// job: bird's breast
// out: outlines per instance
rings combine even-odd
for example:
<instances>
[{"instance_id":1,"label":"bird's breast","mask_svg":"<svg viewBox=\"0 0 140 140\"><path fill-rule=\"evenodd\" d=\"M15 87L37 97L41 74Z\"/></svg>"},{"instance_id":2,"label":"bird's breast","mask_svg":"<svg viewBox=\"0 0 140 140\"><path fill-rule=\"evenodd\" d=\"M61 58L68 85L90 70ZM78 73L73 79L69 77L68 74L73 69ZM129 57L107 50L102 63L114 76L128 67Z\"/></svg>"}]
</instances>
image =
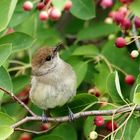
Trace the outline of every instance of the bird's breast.
<instances>
[{"instance_id":1,"label":"bird's breast","mask_svg":"<svg viewBox=\"0 0 140 140\"><path fill-rule=\"evenodd\" d=\"M32 84L30 92L30 97L33 103L37 105L39 107L43 109L52 108L56 107L57 106L61 106L65 104L69 100L76 94L76 86L75 79L71 78L67 78L62 76L60 76L64 78L55 77L52 75L48 76L42 78L44 79L33 77L31 83Z\"/></svg>"}]
</instances>

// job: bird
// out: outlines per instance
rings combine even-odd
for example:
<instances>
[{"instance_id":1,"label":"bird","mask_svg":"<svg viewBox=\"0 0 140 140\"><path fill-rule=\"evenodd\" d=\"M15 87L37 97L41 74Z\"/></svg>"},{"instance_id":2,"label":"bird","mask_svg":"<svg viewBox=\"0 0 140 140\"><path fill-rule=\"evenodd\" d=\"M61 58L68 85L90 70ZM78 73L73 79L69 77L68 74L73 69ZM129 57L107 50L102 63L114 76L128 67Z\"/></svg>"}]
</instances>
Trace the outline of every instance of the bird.
<instances>
[{"instance_id":1,"label":"bird","mask_svg":"<svg viewBox=\"0 0 140 140\"><path fill-rule=\"evenodd\" d=\"M52 109L56 107L61 106L60 107L67 103L71 101L74 96L76 95L77 79L76 75L71 65L62 60L59 55L59 50L62 45L63 44L60 45L60 44L55 47L43 47L38 49L32 59L32 69L31 88L29 94L29 96L31 100L35 105L44 110ZM70 108L68 108L69 112L70 119L73 119L73 114ZM43 114L43 117L44 115L47 120L47 116Z\"/></svg>"}]
</instances>

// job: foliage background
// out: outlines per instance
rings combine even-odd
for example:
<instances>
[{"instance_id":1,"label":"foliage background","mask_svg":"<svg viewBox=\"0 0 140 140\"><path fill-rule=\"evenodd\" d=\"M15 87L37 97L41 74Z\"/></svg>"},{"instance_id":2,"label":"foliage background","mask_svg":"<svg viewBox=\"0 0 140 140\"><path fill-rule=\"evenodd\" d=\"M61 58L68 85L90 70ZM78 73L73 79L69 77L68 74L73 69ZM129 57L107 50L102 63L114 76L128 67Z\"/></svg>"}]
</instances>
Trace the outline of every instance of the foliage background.
<instances>
[{"instance_id":1,"label":"foliage background","mask_svg":"<svg viewBox=\"0 0 140 140\"><path fill-rule=\"evenodd\" d=\"M22 6L25 0L0 0L0 69L0 86L17 95L26 87L30 87L31 67L31 58L36 49L43 46L54 46L60 42L64 42L65 48L60 52L61 58L72 65L77 75L78 80L77 91L77 95L69 105L74 113L79 111L95 109L93 110L111 109L127 104L123 101L126 100L129 104L134 102L133 97L137 99L136 103L139 103L140 99L139 92L139 86L140 80L138 75L139 73L139 57L134 60L131 59L129 53L131 50L136 49L135 42L126 47L121 49L116 48L114 44L115 37L119 36L121 33L120 28L114 24L105 24L104 20L107 16L109 11L112 9L117 9L122 4L117 0L115 2L114 7L106 10L102 9L97 3L96 1L90 0L72 0L73 6L70 12L64 12L61 18L56 22L51 21L41 22L38 18L39 12L35 9L29 12L24 12ZM93 117L86 118L82 118L70 123L65 123L61 124L56 128L50 132L40 136L32 135L33 140L51 139L60 140L81 140L88 139L89 132L96 129L100 133L104 133L104 127L96 128L93 124ZM18 139L22 132L13 132L13 130L10 126L28 114L21 106L14 102L7 96L4 93L0 92L1 109L0 116L0 139L2 140L11 135L8 139L13 140ZM139 115L137 112L126 122L125 131L123 135L124 140L138 140L140 134ZM117 69L121 69L127 73L134 75L137 80L133 86L129 86L124 83L124 74ZM58 108L51 111L51 116L60 116L67 115L68 112L66 106ZM27 128L31 129L40 130L41 122L32 122L24 125L23 128ZM130 7L136 15L140 16L139 6L140 2L136 0ZM100 91L101 96L98 98L93 95L88 94L88 90L95 86ZM62 10L65 0L52 0L57 8ZM33 111L39 115L43 112L29 101L28 104ZM126 116L123 114L116 117L115 120L120 124L124 121ZM112 104L108 104L104 107L101 107L95 102L105 100ZM122 135L122 129L120 129L117 134L118 140ZM109 121L112 117L109 116L104 118ZM121 92L117 91L121 85ZM15 32L9 33L12 29Z\"/></svg>"}]
</instances>

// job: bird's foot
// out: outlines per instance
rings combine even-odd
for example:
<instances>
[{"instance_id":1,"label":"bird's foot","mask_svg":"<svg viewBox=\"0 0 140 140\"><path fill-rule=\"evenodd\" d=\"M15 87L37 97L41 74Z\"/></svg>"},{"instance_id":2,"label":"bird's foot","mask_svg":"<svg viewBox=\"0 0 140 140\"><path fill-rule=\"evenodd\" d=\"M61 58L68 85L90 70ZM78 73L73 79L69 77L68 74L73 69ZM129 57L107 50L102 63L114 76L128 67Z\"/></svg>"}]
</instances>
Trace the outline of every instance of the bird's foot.
<instances>
[{"instance_id":1,"label":"bird's foot","mask_svg":"<svg viewBox=\"0 0 140 140\"><path fill-rule=\"evenodd\" d=\"M42 116L42 122L44 123L48 122L48 118L46 114L45 115L45 111L43 111Z\"/></svg>"},{"instance_id":2,"label":"bird's foot","mask_svg":"<svg viewBox=\"0 0 140 140\"><path fill-rule=\"evenodd\" d=\"M68 106L69 116L69 121L73 121L74 119L74 114L70 108Z\"/></svg>"}]
</instances>

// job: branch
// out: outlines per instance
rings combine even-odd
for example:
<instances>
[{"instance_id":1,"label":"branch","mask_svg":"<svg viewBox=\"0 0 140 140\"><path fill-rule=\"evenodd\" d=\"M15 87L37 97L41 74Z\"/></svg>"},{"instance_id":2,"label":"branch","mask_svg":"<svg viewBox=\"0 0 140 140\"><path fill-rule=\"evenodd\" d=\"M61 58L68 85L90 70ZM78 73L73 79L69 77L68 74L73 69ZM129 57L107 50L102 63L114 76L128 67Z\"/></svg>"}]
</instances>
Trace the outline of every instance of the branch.
<instances>
[{"instance_id":1,"label":"branch","mask_svg":"<svg viewBox=\"0 0 140 140\"><path fill-rule=\"evenodd\" d=\"M38 134L42 134L47 132L53 129L58 126L59 123L58 123L54 125L53 126L46 130L40 131L31 130L19 128L15 128L15 131L21 131L31 133Z\"/></svg>"},{"instance_id":2,"label":"branch","mask_svg":"<svg viewBox=\"0 0 140 140\"><path fill-rule=\"evenodd\" d=\"M129 112L134 109L134 106L127 106L125 107L121 107L116 109L110 110L100 110L88 111L76 113L74 115L74 119L77 119L81 117L91 116L95 116L99 115L108 116L115 114L115 115L117 114ZM32 121L42 121L42 117L40 116L34 116L28 117L28 116L24 118L18 122L13 125L12 127L15 129L21 125L27 122ZM63 117L59 117L51 118L53 117L48 117L48 122L60 123L69 121L69 116L65 116ZM135 111L140 111L140 106L137 106L135 109Z\"/></svg>"},{"instance_id":3,"label":"branch","mask_svg":"<svg viewBox=\"0 0 140 140\"><path fill-rule=\"evenodd\" d=\"M36 114L31 111L29 107L25 104L23 103L25 102L23 102L11 92L8 91L1 87L0 86L0 90L1 90L5 93L7 94L14 100L26 109L32 116L36 116Z\"/></svg>"}]
</instances>

